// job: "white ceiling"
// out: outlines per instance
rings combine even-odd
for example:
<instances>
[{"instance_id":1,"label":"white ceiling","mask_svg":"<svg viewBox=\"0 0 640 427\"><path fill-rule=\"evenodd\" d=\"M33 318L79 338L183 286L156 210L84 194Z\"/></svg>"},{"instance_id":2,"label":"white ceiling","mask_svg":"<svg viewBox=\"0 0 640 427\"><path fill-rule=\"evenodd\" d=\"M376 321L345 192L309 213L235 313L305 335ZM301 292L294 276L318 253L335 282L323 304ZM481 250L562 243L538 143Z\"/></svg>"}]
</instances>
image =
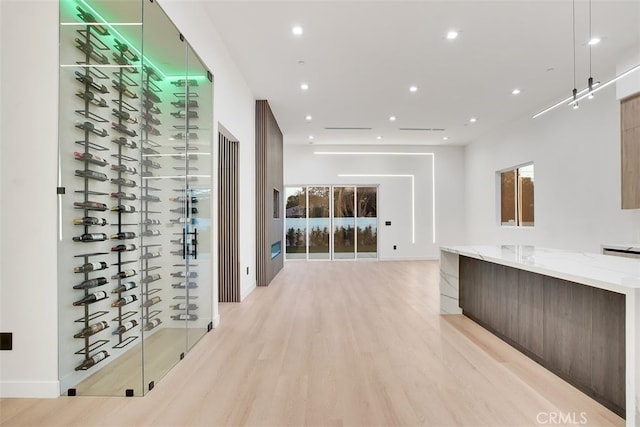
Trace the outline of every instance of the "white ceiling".
<instances>
[{"instance_id":1,"label":"white ceiling","mask_svg":"<svg viewBox=\"0 0 640 427\"><path fill-rule=\"evenodd\" d=\"M268 100L284 134L286 144L309 144L309 134L314 136L313 144L466 144L510 121L529 116L570 95L573 86L573 9L571 0L443 1L240 1L203 0L210 17L257 99ZM592 74L595 80L606 81L614 76L616 63L625 55L640 51L640 0L621 1L593 0L591 7L592 35L602 37L602 42L592 48ZM589 74L589 1L579 0L575 2L576 42L576 76L578 89L585 88ZM373 130L336 131L326 127L365 127ZM304 26L304 34L298 38L290 32L294 24ZM461 31L458 39L450 42L445 36L450 29ZM446 131L398 130L400 128L442 128ZM306 93L299 89L303 81L311 87ZM418 85L418 92L409 93L409 85ZM516 87L523 91L517 97L510 93ZM389 115L397 115L397 121L389 122ZM469 117L478 117L477 123L469 123ZM314 118L310 123L305 120L307 113Z\"/></svg>"}]
</instances>

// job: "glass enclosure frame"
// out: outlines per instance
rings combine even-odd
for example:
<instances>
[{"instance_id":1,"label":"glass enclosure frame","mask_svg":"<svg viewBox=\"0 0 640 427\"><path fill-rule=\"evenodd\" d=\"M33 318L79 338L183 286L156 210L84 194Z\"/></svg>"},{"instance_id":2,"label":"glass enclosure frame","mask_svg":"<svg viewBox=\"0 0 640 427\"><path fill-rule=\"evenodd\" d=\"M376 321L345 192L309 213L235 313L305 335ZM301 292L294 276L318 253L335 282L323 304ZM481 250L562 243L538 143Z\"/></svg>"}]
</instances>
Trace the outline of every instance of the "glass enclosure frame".
<instances>
[{"instance_id":1,"label":"glass enclosure frame","mask_svg":"<svg viewBox=\"0 0 640 427\"><path fill-rule=\"evenodd\" d=\"M88 395L140 396L146 394L212 326L213 308L212 176L213 108L213 76L157 3L138 0L60 0L59 157L59 240L58 244L59 368L61 394Z\"/></svg>"}]
</instances>

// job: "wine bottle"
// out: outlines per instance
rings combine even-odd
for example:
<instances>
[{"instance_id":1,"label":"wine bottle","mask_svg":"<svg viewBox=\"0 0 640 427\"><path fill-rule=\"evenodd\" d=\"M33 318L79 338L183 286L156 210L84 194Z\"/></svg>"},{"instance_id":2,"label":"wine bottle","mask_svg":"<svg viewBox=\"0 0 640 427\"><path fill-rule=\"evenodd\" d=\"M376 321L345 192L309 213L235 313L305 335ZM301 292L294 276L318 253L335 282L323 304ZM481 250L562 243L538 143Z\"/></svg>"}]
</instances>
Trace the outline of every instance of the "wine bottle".
<instances>
[{"instance_id":1,"label":"wine bottle","mask_svg":"<svg viewBox=\"0 0 640 427\"><path fill-rule=\"evenodd\" d=\"M74 237L73 236L73 241L80 242L90 242L103 241L107 239L107 235L103 233L85 233L80 236Z\"/></svg>"},{"instance_id":2,"label":"wine bottle","mask_svg":"<svg viewBox=\"0 0 640 427\"><path fill-rule=\"evenodd\" d=\"M188 139L194 140L198 139L198 137L197 133L193 132L189 133L185 135L184 133L180 132L176 134L171 137L175 140L179 140Z\"/></svg>"},{"instance_id":3,"label":"wine bottle","mask_svg":"<svg viewBox=\"0 0 640 427\"><path fill-rule=\"evenodd\" d=\"M124 56L128 59L134 62L138 61L139 57L134 53L130 50L129 46L125 44L120 42L116 39L114 39L115 44L114 47Z\"/></svg>"},{"instance_id":4,"label":"wine bottle","mask_svg":"<svg viewBox=\"0 0 640 427\"><path fill-rule=\"evenodd\" d=\"M126 111L121 111L116 109L112 109L112 111L113 115L131 124L137 124L138 122L137 118L131 115L131 114Z\"/></svg>"},{"instance_id":5,"label":"wine bottle","mask_svg":"<svg viewBox=\"0 0 640 427\"><path fill-rule=\"evenodd\" d=\"M130 98L134 99L138 98L137 94L134 93L130 90L123 84L115 80L112 80L113 86L117 91Z\"/></svg>"},{"instance_id":6,"label":"wine bottle","mask_svg":"<svg viewBox=\"0 0 640 427\"><path fill-rule=\"evenodd\" d=\"M121 178L112 178L110 183L116 184L127 187L135 187L138 185L137 184L134 180Z\"/></svg>"},{"instance_id":7,"label":"wine bottle","mask_svg":"<svg viewBox=\"0 0 640 427\"><path fill-rule=\"evenodd\" d=\"M139 324L136 320L131 320L121 325L115 330L111 333L114 335L122 334L123 333L130 330Z\"/></svg>"},{"instance_id":8,"label":"wine bottle","mask_svg":"<svg viewBox=\"0 0 640 427\"><path fill-rule=\"evenodd\" d=\"M86 370L92 367L109 356L109 354L104 349L88 359L85 359L82 363L82 364L75 368L76 371L81 370Z\"/></svg>"},{"instance_id":9,"label":"wine bottle","mask_svg":"<svg viewBox=\"0 0 640 427\"><path fill-rule=\"evenodd\" d=\"M121 271L111 277L111 279L119 279L131 277L136 275L136 271L132 269L127 270Z\"/></svg>"},{"instance_id":10,"label":"wine bottle","mask_svg":"<svg viewBox=\"0 0 640 427\"><path fill-rule=\"evenodd\" d=\"M105 94L109 92L106 86L99 83L95 81L91 75L87 74L83 74L78 71L75 71L76 79L82 83L87 84L92 88L96 90L101 93Z\"/></svg>"},{"instance_id":11,"label":"wine bottle","mask_svg":"<svg viewBox=\"0 0 640 427\"><path fill-rule=\"evenodd\" d=\"M156 81L160 81L161 79L151 67L147 65L143 65L143 69L146 74L152 79Z\"/></svg>"},{"instance_id":12,"label":"wine bottle","mask_svg":"<svg viewBox=\"0 0 640 427\"><path fill-rule=\"evenodd\" d=\"M79 88L76 92L77 96L99 107L108 107L107 101L103 98L96 95L89 90L85 91Z\"/></svg>"},{"instance_id":13,"label":"wine bottle","mask_svg":"<svg viewBox=\"0 0 640 427\"><path fill-rule=\"evenodd\" d=\"M148 124L144 124L141 126L142 130L147 131L148 134L156 136L160 136L161 134L161 132L156 128Z\"/></svg>"},{"instance_id":14,"label":"wine bottle","mask_svg":"<svg viewBox=\"0 0 640 427\"><path fill-rule=\"evenodd\" d=\"M153 202L160 202L161 200L158 196L150 195L143 195L142 197L141 195L141 200Z\"/></svg>"},{"instance_id":15,"label":"wine bottle","mask_svg":"<svg viewBox=\"0 0 640 427\"><path fill-rule=\"evenodd\" d=\"M127 135L133 137L137 136L137 132L134 130L129 128L123 124L119 124L114 122L112 122L111 127L115 130L122 133Z\"/></svg>"},{"instance_id":16,"label":"wine bottle","mask_svg":"<svg viewBox=\"0 0 640 427\"><path fill-rule=\"evenodd\" d=\"M103 218L89 217L85 217L81 218L77 218L73 220L73 224L78 225L87 225L85 226L93 225L97 225L102 226L107 225L107 220Z\"/></svg>"},{"instance_id":17,"label":"wine bottle","mask_svg":"<svg viewBox=\"0 0 640 427\"><path fill-rule=\"evenodd\" d=\"M109 64L109 61L107 57L96 49L89 43L86 43L78 38L76 38L75 41L77 44L77 48L83 52L89 55L96 61L101 64Z\"/></svg>"},{"instance_id":18,"label":"wine bottle","mask_svg":"<svg viewBox=\"0 0 640 427\"><path fill-rule=\"evenodd\" d=\"M193 79L180 79L170 82L170 83L178 87L194 86L198 86L197 80Z\"/></svg>"},{"instance_id":19,"label":"wine bottle","mask_svg":"<svg viewBox=\"0 0 640 427\"><path fill-rule=\"evenodd\" d=\"M86 263L82 265L74 267L74 272L77 273L81 273L102 270L108 268L108 266L106 262L102 261L98 262Z\"/></svg>"},{"instance_id":20,"label":"wine bottle","mask_svg":"<svg viewBox=\"0 0 640 427\"><path fill-rule=\"evenodd\" d=\"M111 208L111 211L126 213L132 213L136 212L136 210L134 206L130 205L119 205Z\"/></svg>"},{"instance_id":21,"label":"wine bottle","mask_svg":"<svg viewBox=\"0 0 640 427\"><path fill-rule=\"evenodd\" d=\"M113 252L117 252L132 251L136 250L136 245L132 244L121 244L111 248L112 253Z\"/></svg>"},{"instance_id":22,"label":"wine bottle","mask_svg":"<svg viewBox=\"0 0 640 427\"><path fill-rule=\"evenodd\" d=\"M132 193L118 192L113 192L109 195L114 198L128 200L136 200L136 195Z\"/></svg>"},{"instance_id":23,"label":"wine bottle","mask_svg":"<svg viewBox=\"0 0 640 427\"><path fill-rule=\"evenodd\" d=\"M187 314L181 313L183 314L173 315L170 317L174 320L183 320L190 321L197 320L198 318L198 316L194 314Z\"/></svg>"},{"instance_id":24,"label":"wine bottle","mask_svg":"<svg viewBox=\"0 0 640 427\"><path fill-rule=\"evenodd\" d=\"M115 171L124 172L132 174L136 174L137 173L137 169L123 164L117 165L112 163L111 168L111 169Z\"/></svg>"},{"instance_id":25,"label":"wine bottle","mask_svg":"<svg viewBox=\"0 0 640 427\"><path fill-rule=\"evenodd\" d=\"M197 283L195 282L180 282L178 283L170 285L175 289L183 289L187 288L190 289L194 289L198 287Z\"/></svg>"},{"instance_id":26,"label":"wine bottle","mask_svg":"<svg viewBox=\"0 0 640 427\"><path fill-rule=\"evenodd\" d=\"M146 230L141 233L141 236L147 237L160 236L161 234L159 230Z\"/></svg>"},{"instance_id":27,"label":"wine bottle","mask_svg":"<svg viewBox=\"0 0 640 427\"><path fill-rule=\"evenodd\" d=\"M161 114L161 111L151 100L147 99L143 99L143 106L149 113L156 114Z\"/></svg>"},{"instance_id":28,"label":"wine bottle","mask_svg":"<svg viewBox=\"0 0 640 427\"><path fill-rule=\"evenodd\" d=\"M156 155L160 154L159 151L149 147L143 147L142 150L143 154L152 155Z\"/></svg>"},{"instance_id":29,"label":"wine bottle","mask_svg":"<svg viewBox=\"0 0 640 427\"><path fill-rule=\"evenodd\" d=\"M74 335L74 338L85 338L94 335L99 332L107 328L108 324L105 320L97 323L90 325L84 328L78 333Z\"/></svg>"},{"instance_id":30,"label":"wine bottle","mask_svg":"<svg viewBox=\"0 0 640 427\"><path fill-rule=\"evenodd\" d=\"M145 301L142 305L144 307L149 307L161 302L161 298L158 296L156 296L152 298Z\"/></svg>"},{"instance_id":31,"label":"wine bottle","mask_svg":"<svg viewBox=\"0 0 640 427\"><path fill-rule=\"evenodd\" d=\"M169 306L174 310L195 310L199 307L195 304L191 304L193 303L188 304L184 303L180 303L178 304Z\"/></svg>"},{"instance_id":32,"label":"wine bottle","mask_svg":"<svg viewBox=\"0 0 640 427\"><path fill-rule=\"evenodd\" d=\"M186 209L183 207L178 207L180 208L171 209L170 212L179 213L184 213ZM192 214L196 214L198 213L198 209L195 207L191 207L191 209L190 209Z\"/></svg>"},{"instance_id":33,"label":"wine bottle","mask_svg":"<svg viewBox=\"0 0 640 427\"><path fill-rule=\"evenodd\" d=\"M137 296L135 295L127 295L127 296L119 298L119 299L115 301L110 305L113 307L120 307L131 303L137 300Z\"/></svg>"},{"instance_id":34,"label":"wine bottle","mask_svg":"<svg viewBox=\"0 0 640 427\"><path fill-rule=\"evenodd\" d=\"M192 118L198 118L198 116L197 111L178 110L180 111L177 112L169 113L173 116L177 118L183 118L187 117Z\"/></svg>"},{"instance_id":35,"label":"wine bottle","mask_svg":"<svg viewBox=\"0 0 640 427\"><path fill-rule=\"evenodd\" d=\"M116 143L116 144L124 146L128 148L134 149L137 148L137 144L135 142L131 141L124 137L114 137L113 139L112 137L112 142Z\"/></svg>"},{"instance_id":36,"label":"wine bottle","mask_svg":"<svg viewBox=\"0 0 640 427\"><path fill-rule=\"evenodd\" d=\"M73 302L73 305L76 306L87 305L107 298L107 293L104 291L98 291L98 292L87 295L83 298L77 301Z\"/></svg>"},{"instance_id":37,"label":"wine bottle","mask_svg":"<svg viewBox=\"0 0 640 427\"><path fill-rule=\"evenodd\" d=\"M142 119L146 121L147 123L155 125L161 125L161 121L147 112L142 112L141 115Z\"/></svg>"},{"instance_id":38,"label":"wine bottle","mask_svg":"<svg viewBox=\"0 0 640 427\"><path fill-rule=\"evenodd\" d=\"M157 225L161 224L160 220L156 219L147 219L142 222L142 223L146 225Z\"/></svg>"},{"instance_id":39,"label":"wine bottle","mask_svg":"<svg viewBox=\"0 0 640 427\"><path fill-rule=\"evenodd\" d=\"M107 210L107 205L102 203L90 201L86 201L84 202L74 202L74 206L78 208L79 208L104 211Z\"/></svg>"},{"instance_id":40,"label":"wine bottle","mask_svg":"<svg viewBox=\"0 0 640 427\"><path fill-rule=\"evenodd\" d=\"M106 174L99 172L91 170L75 170L75 176L81 177L98 180L99 181L106 181L108 178Z\"/></svg>"},{"instance_id":41,"label":"wine bottle","mask_svg":"<svg viewBox=\"0 0 640 427\"><path fill-rule=\"evenodd\" d=\"M172 105L177 108L186 108L184 107L191 108L197 108L199 103L195 100L189 100L187 101L183 100L179 100L177 101L171 102Z\"/></svg>"},{"instance_id":42,"label":"wine bottle","mask_svg":"<svg viewBox=\"0 0 640 427\"><path fill-rule=\"evenodd\" d=\"M189 272L189 274L187 275L183 274L185 273L181 271L182 272L172 273L171 272L171 276L176 277L182 278L186 277L191 278L196 278L198 277L198 273L193 271Z\"/></svg>"},{"instance_id":43,"label":"wine bottle","mask_svg":"<svg viewBox=\"0 0 640 427\"><path fill-rule=\"evenodd\" d=\"M161 276L158 274L147 275L142 281L144 283L150 283L161 279Z\"/></svg>"},{"instance_id":44,"label":"wine bottle","mask_svg":"<svg viewBox=\"0 0 640 427\"><path fill-rule=\"evenodd\" d=\"M136 234L133 232L120 232L111 235L110 238L113 239L123 240L136 238Z\"/></svg>"},{"instance_id":45,"label":"wine bottle","mask_svg":"<svg viewBox=\"0 0 640 427\"><path fill-rule=\"evenodd\" d=\"M125 282L110 292L113 293L118 293L125 292L132 289L136 288L137 286L135 282Z\"/></svg>"},{"instance_id":46,"label":"wine bottle","mask_svg":"<svg viewBox=\"0 0 640 427\"><path fill-rule=\"evenodd\" d=\"M95 24L97 22L94 16L90 13L83 10L80 6L76 6L76 10L79 12L77 16L82 20L87 23L91 24ZM89 27L92 28L99 34L103 36L110 34L106 28L101 25L96 24Z\"/></svg>"},{"instance_id":47,"label":"wine bottle","mask_svg":"<svg viewBox=\"0 0 640 427\"><path fill-rule=\"evenodd\" d=\"M162 323L160 319L159 318L155 318L146 323L145 327L145 331L146 329L148 331L153 329Z\"/></svg>"},{"instance_id":48,"label":"wine bottle","mask_svg":"<svg viewBox=\"0 0 640 427\"><path fill-rule=\"evenodd\" d=\"M87 289L96 287L101 286L107 283L107 279L104 277L97 277L99 278L94 278L86 280L77 285L73 285L73 289Z\"/></svg>"},{"instance_id":49,"label":"wine bottle","mask_svg":"<svg viewBox=\"0 0 640 427\"><path fill-rule=\"evenodd\" d=\"M198 203L198 201L197 197L193 196L189 199L189 197L181 196L178 197L170 198L171 201L178 202L182 202L189 201L193 204Z\"/></svg>"},{"instance_id":50,"label":"wine bottle","mask_svg":"<svg viewBox=\"0 0 640 427\"><path fill-rule=\"evenodd\" d=\"M93 123L86 121L85 122L77 121L75 125L78 128L87 131L91 132L99 136L104 137L108 135L108 132L104 129L102 129L95 127Z\"/></svg>"},{"instance_id":51,"label":"wine bottle","mask_svg":"<svg viewBox=\"0 0 640 427\"><path fill-rule=\"evenodd\" d=\"M130 73L138 73L138 69L134 66L132 66L130 61L126 58L114 52L113 54L113 58L117 64L122 66L122 69L129 72Z\"/></svg>"},{"instance_id":52,"label":"wine bottle","mask_svg":"<svg viewBox=\"0 0 640 427\"><path fill-rule=\"evenodd\" d=\"M148 259L157 258L161 256L161 253L159 252L147 252L140 257L140 259Z\"/></svg>"},{"instance_id":53,"label":"wine bottle","mask_svg":"<svg viewBox=\"0 0 640 427\"><path fill-rule=\"evenodd\" d=\"M161 165L157 162L153 161L149 159L145 159L141 162L142 166L152 167L151 168L157 169L161 168Z\"/></svg>"},{"instance_id":54,"label":"wine bottle","mask_svg":"<svg viewBox=\"0 0 640 427\"><path fill-rule=\"evenodd\" d=\"M91 153L86 153L74 152L74 157L79 160L85 160L97 165L103 166L107 164L107 161L104 159Z\"/></svg>"},{"instance_id":55,"label":"wine bottle","mask_svg":"<svg viewBox=\"0 0 640 427\"><path fill-rule=\"evenodd\" d=\"M145 89L143 89L143 92L144 98L149 100L154 103L160 103L162 102L160 98L153 92L149 90Z\"/></svg>"},{"instance_id":56,"label":"wine bottle","mask_svg":"<svg viewBox=\"0 0 640 427\"><path fill-rule=\"evenodd\" d=\"M154 172L149 171L145 171L141 173L141 176L144 177L153 177L156 176L152 173Z\"/></svg>"}]
</instances>

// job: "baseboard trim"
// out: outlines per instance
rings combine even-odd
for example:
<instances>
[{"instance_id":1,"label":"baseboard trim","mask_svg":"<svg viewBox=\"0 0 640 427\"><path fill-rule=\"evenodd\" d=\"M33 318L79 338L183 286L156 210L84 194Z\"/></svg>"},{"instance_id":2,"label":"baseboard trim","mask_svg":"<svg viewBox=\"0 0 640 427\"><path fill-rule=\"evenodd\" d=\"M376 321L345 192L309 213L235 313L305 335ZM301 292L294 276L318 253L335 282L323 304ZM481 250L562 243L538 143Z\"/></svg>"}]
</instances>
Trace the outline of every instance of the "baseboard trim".
<instances>
[{"instance_id":1,"label":"baseboard trim","mask_svg":"<svg viewBox=\"0 0 640 427\"><path fill-rule=\"evenodd\" d=\"M60 381L0 381L0 398L56 398L60 396Z\"/></svg>"},{"instance_id":2,"label":"baseboard trim","mask_svg":"<svg viewBox=\"0 0 640 427\"><path fill-rule=\"evenodd\" d=\"M254 281L252 285L248 288L244 290L241 294L241 298L240 300L241 302L250 294L256 289L256 282Z\"/></svg>"},{"instance_id":3,"label":"baseboard trim","mask_svg":"<svg viewBox=\"0 0 640 427\"><path fill-rule=\"evenodd\" d=\"M434 256L432 257L389 257L379 258L379 261L437 261L439 260L439 256Z\"/></svg>"},{"instance_id":4,"label":"baseboard trim","mask_svg":"<svg viewBox=\"0 0 640 427\"><path fill-rule=\"evenodd\" d=\"M213 317L212 322L213 329L216 329L220 324L220 315L218 314Z\"/></svg>"}]
</instances>

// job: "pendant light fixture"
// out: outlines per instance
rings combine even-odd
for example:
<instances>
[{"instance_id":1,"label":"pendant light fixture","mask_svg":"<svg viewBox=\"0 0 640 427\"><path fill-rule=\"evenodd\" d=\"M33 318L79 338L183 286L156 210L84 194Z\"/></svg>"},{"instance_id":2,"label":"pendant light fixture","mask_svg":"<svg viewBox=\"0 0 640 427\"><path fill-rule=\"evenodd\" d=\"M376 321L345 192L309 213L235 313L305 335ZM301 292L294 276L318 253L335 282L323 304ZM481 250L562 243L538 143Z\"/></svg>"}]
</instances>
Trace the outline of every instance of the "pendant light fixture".
<instances>
[{"instance_id":1,"label":"pendant light fixture","mask_svg":"<svg viewBox=\"0 0 640 427\"><path fill-rule=\"evenodd\" d=\"M592 36L592 5L591 0L589 0L589 75L587 83L587 87L579 91L576 89L576 45L575 41L576 37L575 24L575 0L573 0L573 57L574 87L572 91L572 95L543 110L531 117L534 119L562 105L567 105L571 106L575 109L579 109L579 102L586 98L593 99L595 93L600 90L633 73L640 70L640 64L633 67L616 76L610 80L602 84L598 81L594 81L592 74L592 48L594 39Z\"/></svg>"}]
</instances>

